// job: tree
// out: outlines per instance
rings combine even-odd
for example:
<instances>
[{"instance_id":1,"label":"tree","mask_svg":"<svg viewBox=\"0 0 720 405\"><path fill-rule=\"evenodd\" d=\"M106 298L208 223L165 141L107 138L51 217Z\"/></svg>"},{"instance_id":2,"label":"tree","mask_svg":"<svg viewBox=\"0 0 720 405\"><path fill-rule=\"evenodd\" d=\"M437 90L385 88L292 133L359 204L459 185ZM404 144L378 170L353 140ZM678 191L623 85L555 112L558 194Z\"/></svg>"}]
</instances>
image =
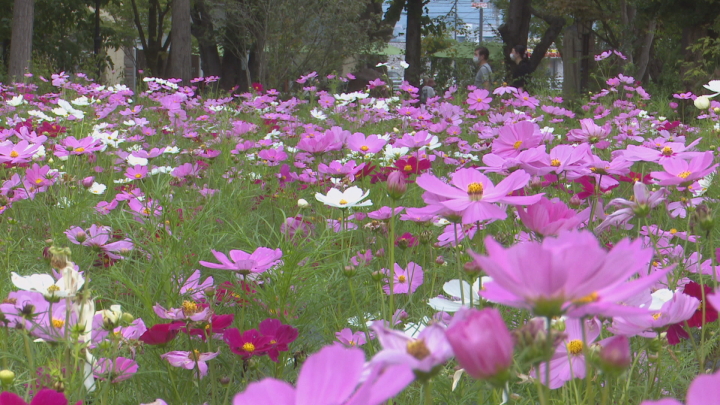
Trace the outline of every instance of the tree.
<instances>
[{"instance_id":1,"label":"tree","mask_svg":"<svg viewBox=\"0 0 720 405\"><path fill-rule=\"evenodd\" d=\"M426 3L424 0L407 0L406 6L407 18L406 48L405 61L409 66L405 71L405 80L414 86L419 86L420 82L420 76L422 72L421 56L422 46L422 26L423 8Z\"/></svg>"},{"instance_id":2,"label":"tree","mask_svg":"<svg viewBox=\"0 0 720 405\"><path fill-rule=\"evenodd\" d=\"M171 42L169 73L170 77L182 79L184 85L189 85L192 73L191 68L191 21L190 0L173 0L172 11Z\"/></svg>"},{"instance_id":3,"label":"tree","mask_svg":"<svg viewBox=\"0 0 720 405\"><path fill-rule=\"evenodd\" d=\"M9 67L8 71L11 81L22 81L24 73L30 70L32 57L32 44L33 30L34 8L34 0L15 0L13 9L12 30L10 57Z\"/></svg>"},{"instance_id":4,"label":"tree","mask_svg":"<svg viewBox=\"0 0 720 405\"><path fill-rule=\"evenodd\" d=\"M157 77L163 77L165 70L166 56L168 48L170 44L170 36L163 42L165 18L170 10L171 0L166 0L163 5L160 0L149 0L147 14L147 28L144 27L141 21L141 15L137 4L137 0L131 0L132 14L133 21L143 48L143 52L145 59L145 63L150 74Z\"/></svg>"}]
</instances>

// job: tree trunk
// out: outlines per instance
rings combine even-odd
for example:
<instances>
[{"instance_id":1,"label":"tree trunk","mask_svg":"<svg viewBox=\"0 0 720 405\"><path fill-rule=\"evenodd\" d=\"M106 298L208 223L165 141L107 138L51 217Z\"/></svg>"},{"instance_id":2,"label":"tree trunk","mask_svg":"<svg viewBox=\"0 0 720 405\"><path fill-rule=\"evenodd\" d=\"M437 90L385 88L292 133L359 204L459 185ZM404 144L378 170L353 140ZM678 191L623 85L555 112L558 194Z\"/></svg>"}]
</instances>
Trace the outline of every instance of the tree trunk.
<instances>
[{"instance_id":1,"label":"tree trunk","mask_svg":"<svg viewBox=\"0 0 720 405\"><path fill-rule=\"evenodd\" d=\"M34 17L34 0L15 0L13 8L11 43L9 67L8 71L11 81L22 82L24 78L24 74L30 71L31 66L32 54L33 21Z\"/></svg>"},{"instance_id":2,"label":"tree trunk","mask_svg":"<svg viewBox=\"0 0 720 405\"><path fill-rule=\"evenodd\" d=\"M242 67L240 58L232 51L226 48L223 58L222 57L220 80L220 87L225 90L230 90L235 86L239 85L240 78L239 75L244 74Z\"/></svg>"},{"instance_id":3,"label":"tree trunk","mask_svg":"<svg viewBox=\"0 0 720 405\"><path fill-rule=\"evenodd\" d=\"M531 8L532 14L546 22L549 26L544 32L540 41L534 48L533 53L530 59L531 71L534 72L549 49L563 30L565 26L565 18L560 16L549 15Z\"/></svg>"},{"instance_id":4,"label":"tree trunk","mask_svg":"<svg viewBox=\"0 0 720 405\"><path fill-rule=\"evenodd\" d=\"M218 50L216 38L214 34L214 26L211 14L207 10L204 0L196 0L191 13L192 21L191 32L197 39L200 52L201 67L205 76L221 76L221 62Z\"/></svg>"},{"instance_id":5,"label":"tree trunk","mask_svg":"<svg viewBox=\"0 0 720 405\"><path fill-rule=\"evenodd\" d=\"M563 49L562 53L563 65L563 97L569 100L577 98L580 93L580 63L581 49L580 36L578 30L577 24L574 23L566 28L563 37Z\"/></svg>"},{"instance_id":6,"label":"tree trunk","mask_svg":"<svg viewBox=\"0 0 720 405\"><path fill-rule=\"evenodd\" d=\"M650 58L650 53L652 46L657 25L657 18L653 18L649 23L641 48L638 63L638 68L637 72L635 76L637 80L644 81L646 74Z\"/></svg>"},{"instance_id":7,"label":"tree trunk","mask_svg":"<svg viewBox=\"0 0 720 405\"><path fill-rule=\"evenodd\" d=\"M515 67L515 63L509 57L512 48L517 45L527 46L532 10L531 5L531 0L510 0L506 14L506 22L497 28L503 42L504 59L508 71L512 71Z\"/></svg>"},{"instance_id":8,"label":"tree trunk","mask_svg":"<svg viewBox=\"0 0 720 405\"><path fill-rule=\"evenodd\" d=\"M189 85L192 78L191 47L191 23L190 0L173 0L172 12L171 41L170 64L169 77L182 79L184 85Z\"/></svg>"},{"instance_id":9,"label":"tree trunk","mask_svg":"<svg viewBox=\"0 0 720 405\"><path fill-rule=\"evenodd\" d=\"M421 34L423 7L423 0L408 0L406 5L407 17L406 52L405 57L405 61L409 66L405 71L404 79L414 86L419 86L420 82L420 76L422 71L421 60Z\"/></svg>"}]
</instances>

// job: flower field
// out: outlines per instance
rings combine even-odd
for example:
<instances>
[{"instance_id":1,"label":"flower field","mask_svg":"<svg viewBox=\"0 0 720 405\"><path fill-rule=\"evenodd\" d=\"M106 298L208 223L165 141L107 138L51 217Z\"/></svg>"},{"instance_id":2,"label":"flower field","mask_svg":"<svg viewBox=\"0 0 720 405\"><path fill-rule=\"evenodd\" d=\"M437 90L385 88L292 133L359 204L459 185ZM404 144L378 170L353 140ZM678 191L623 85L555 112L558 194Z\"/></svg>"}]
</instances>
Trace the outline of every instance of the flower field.
<instances>
[{"instance_id":1,"label":"flower field","mask_svg":"<svg viewBox=\"0 0 720 405\"><path fill-rule=\"evenodd\" d=\"M0 275L0 404L224 404L247 405L510 404L720 404L718 263L717 188L713 184L720 127L720 81L709 82L705 94L677 93L670 100L652 96L630 76L606 77L605 89L576 104L503 86L492 91L452 88L420 105L417 89L405 83L389 98L374 98L382 80L371 81L366 92L340 94L318 89L335 88L346 78L311 74L298 79L305 91L292 97L258 87L251 93L217 96L211 91L215 78L197 78L186 88L174 80L147 78L136 93L123 86L99 86L83 76L59 74L0 87L0 260L4 270Z\"/></svg>"}]
</instances>

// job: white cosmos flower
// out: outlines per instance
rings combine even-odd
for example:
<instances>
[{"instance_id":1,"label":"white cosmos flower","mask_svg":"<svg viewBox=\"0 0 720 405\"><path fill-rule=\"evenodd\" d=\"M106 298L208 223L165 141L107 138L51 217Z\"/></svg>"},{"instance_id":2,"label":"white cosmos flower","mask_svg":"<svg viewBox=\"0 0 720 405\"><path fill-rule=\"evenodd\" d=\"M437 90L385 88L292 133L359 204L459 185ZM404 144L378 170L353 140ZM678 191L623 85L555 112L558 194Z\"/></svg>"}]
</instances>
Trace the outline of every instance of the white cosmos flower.
<instances>
[{"instance_id":1,"label":"white cosmos flower","mask_svg":"<svg viewBox=\"0 0 720 405\"><path fill-rule=\"evenodd\" d=\"M18 95L6 101L6 104L10 106L16 107L22 104L27 104L27 103L22 95Z\"/></svg>"},{"instance_id":2,"label":"white cosmos flower","mask_svg":"<svg viewBox=\"0 0 720 405\"><path fill-rule=\"evenodd\" d=\"M120 305L111 305L110 309L100 310L95 313L102 315L103 321L111 324L112 325L117 325L118 322L123 314L123 312Z\"/></svg>"},{"instance_id":3,"label":"white cosmos flower","mask_svg":"<svg viewBox=\"0 0 720 405\"><path fill-rule=\"evenodd\" d=\"M144 166L148 165L148 160L147 158L137 157L130 154L126 159L129 165L136 166L134 165L139 165Z\"/></svg>"},{"instance_id":4,"label":"white cosmos flower","mask_svg":"<svg viewBox=\"0 0 720 405\"><path fill-rule=\"evenodd\" d=\"M323 112L316 108L312 110L311 110L310 114L311 114L313 118L320 120L325 120L328 118L327 117Z\"/></svg>"},{"instance_id":5,"label":"white cosmos flower","mask_svg":"<svg viewBox=\"0 0 720 405\"><path fill-rule=\"evenodd\" d=\"M403 69L405 69L409 68L410 65L406 62L401 60L400 65Z\"/></svg>"},{"instance_id":6,"label":"white cosmos flower","mask_svg":"<svg viewBox=\"0 0 720 405\"><path fill-rule=\"evenodd\" d=\"M165 148L162 153L165 154L177 154L181 151L180 150L177 146L169 146Z\"/></svg>"},{"instance_id":7,"label":"white cosmos flower","mask_svg":"<svg viewBox=\"0 0 720 405\"><path fill-rule=\"evenodd\" d=\"M81 111L74 108L65 100L59 99L57 103L59 107L52 110L54 114L61 116L65 116L72 115L78 119L83 119L85 114Z\"/></svg>"},{"instance_id":8,"label":"white cosmos flower","mask_svg":"<svg viewBox=\"0 0 720 405\"><path fill-rule=\"evenodd\" d=\"M367 206L372 205L372 200L361 201L369 195L369 191L363 192L359 187L353 186L344 191L341 191L335 188L331 188L326 195L319 193L315 193L315 198L319 201L327 205L339 208L347 208L361 206Z\"/></svg>"},{"instance_id":9,"label":"white cosmos flower","mask_svg":"<svg viewBox=\"0 0 720 405\"><path fill-rule=\"evenodd\" d=\"M99 195L104 193L106 189L106 185L95 182L94 181L92 185L88 190L89 192L93 194Z\"/></svg>"},{"instance_id":10,"label":"white cosmos flower","mask_svg":"<svg viewBox=\"0 0 720 405\"><path fill-rule=\"evenodd\" d=\"M476 279L471 288L469 283L455 279L447 282L443 285L444 292L449 296L458 299L456 300L438 297L432 298L428 301L429 306L437 311L454 312L458 311L463 306L468 307L470 304L470 296L474 305L482 298L479 296L480 286L479 284L482 279L483 284L493 281L491 277L483 277L480 279Z\"/></svg>"},{"instance_id":11,"label":"white cosmos flower","mask_svg":"<svg viewBox=\"0 0 720 405\"><path fill-rule=\"evenodd\" d=\"M55 298L62 298L74 296L84 283L84 279L79 274L64 276L57 281L48 274L35 274L28 276L21 276L14 272L11 272L11 279L14 285L21 290L37 292L50 299ZM70 280L70 277L75 277L75 280Z\"/></svg>"},{"instance_id":12,"label":"white cosmos flower","mask_svg":"<svg viewBox=\"0 0 720 405\"><path fill-rule=\"evenodd\" d=\"M83 96L80 97L75 99L70 102L73 104L79 106L86 106L90 104L90 102L87 97Z\"/></svg>"},{"instance_id":13,"label":"white cosmos flower","mask_svg":"<svg viewBox=\"0 0 720 405\"><path fill-rule=\"evenodd\" d=\"M712 80L707 84L703 86L705 88L710 91L715 93L707 97L714 97L720 94L720 80Z\"/></svg>"},{"instance_id":14,"label":"white cosmos flower","mask_svg":"<svg viewBox=\"0 0 720 405\"><path fill-rule=\"evenodd\" d=\"M715 174L714 173L710 173L710 174L699 180L698 183L700 185L700 189L692 192L695 197L699 197L705 194L711 185Z\"/></svg>"}]
</instances>

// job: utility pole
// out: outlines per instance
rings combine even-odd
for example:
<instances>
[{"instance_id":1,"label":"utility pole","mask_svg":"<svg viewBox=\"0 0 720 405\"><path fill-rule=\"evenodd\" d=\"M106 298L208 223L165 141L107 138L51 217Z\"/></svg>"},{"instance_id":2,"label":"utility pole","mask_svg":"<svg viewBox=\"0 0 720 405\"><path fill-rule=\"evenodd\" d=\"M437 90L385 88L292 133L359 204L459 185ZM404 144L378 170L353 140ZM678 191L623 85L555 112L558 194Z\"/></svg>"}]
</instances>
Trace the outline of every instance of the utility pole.
<instances>
[{"instance_id":1,"label":"utility pole","mask_svg":"<svg viewBox=\"0 0 720 405\"><path fill-rule=\"evenodd\" d=\"M457 40L457 33L458 13L458 0L455 0L454 5L454 39Z\"/></svg>"},{"instance_id":2,"label":"utility pole","mask_svg":"<svg viewBox=\"0 0 720 405\"><path fill-rule=\"evenodd\" d=\"M483 34L484 14L484 9L488 7L488 3L486 2L472 2L471 6L479 9L479 24L478 43L482 43Z\"/></svg>"}]
</instances>

